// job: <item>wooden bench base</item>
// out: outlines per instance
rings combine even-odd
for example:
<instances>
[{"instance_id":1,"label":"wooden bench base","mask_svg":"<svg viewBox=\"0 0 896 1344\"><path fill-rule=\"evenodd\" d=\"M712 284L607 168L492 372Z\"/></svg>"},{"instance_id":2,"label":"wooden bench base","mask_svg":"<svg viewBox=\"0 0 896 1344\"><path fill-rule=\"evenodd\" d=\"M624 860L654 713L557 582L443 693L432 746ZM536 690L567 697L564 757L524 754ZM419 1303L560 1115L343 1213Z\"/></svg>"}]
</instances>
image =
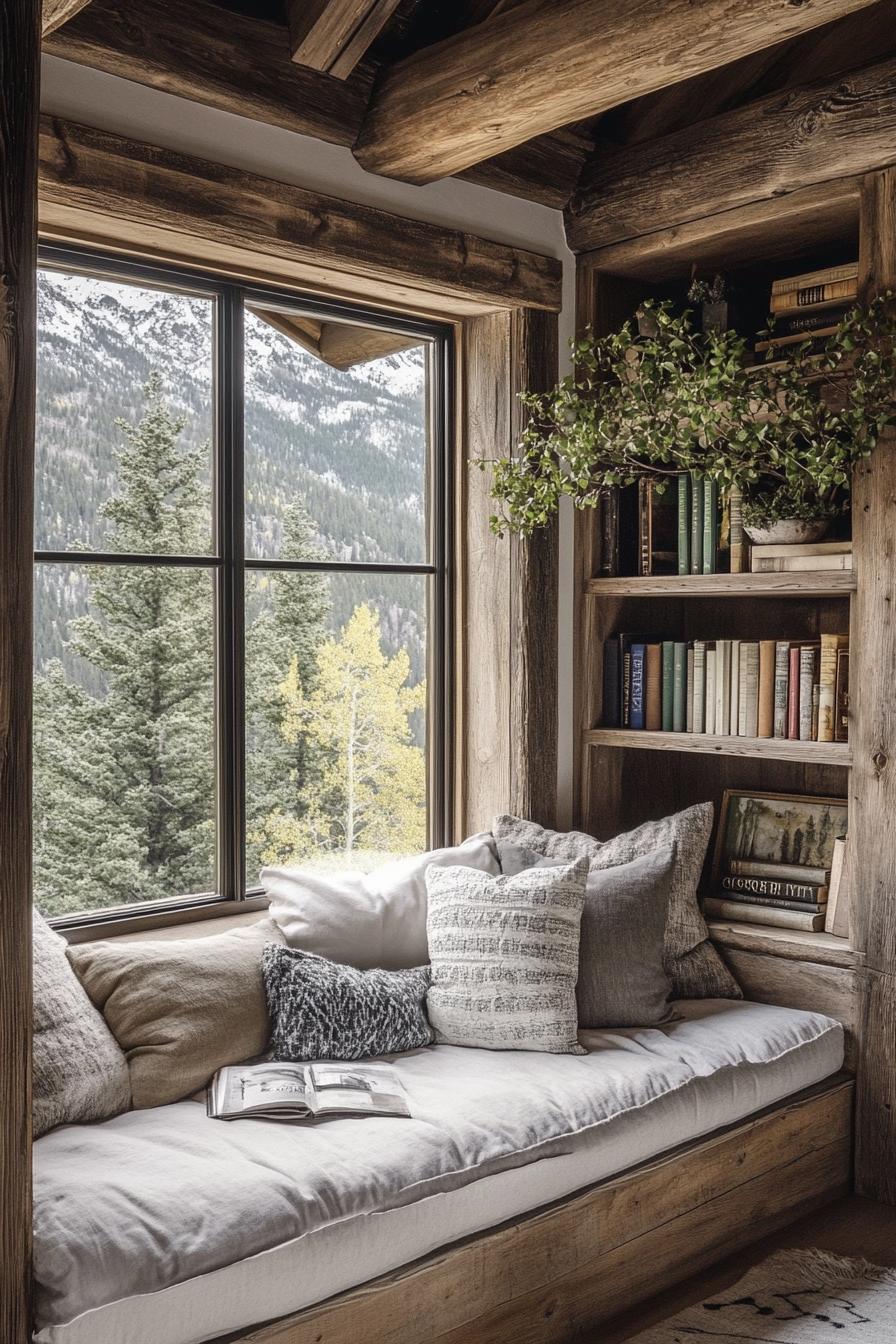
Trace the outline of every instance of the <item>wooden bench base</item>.
<instances>
[{"instance_id":1,"label":"wooden bench base","mask_svg":"<svg viewBox=\"0 0 896 1344\"><path fill-rule=\"evenodd\" d=\"M556 1203L441 1250L413 1264L291 1316L226 1338L256 1344L505 1344L560 1344L717 1260L849 1190L853 1081L841 1074L774 1107Z\"/></svg>"}]
</instances>

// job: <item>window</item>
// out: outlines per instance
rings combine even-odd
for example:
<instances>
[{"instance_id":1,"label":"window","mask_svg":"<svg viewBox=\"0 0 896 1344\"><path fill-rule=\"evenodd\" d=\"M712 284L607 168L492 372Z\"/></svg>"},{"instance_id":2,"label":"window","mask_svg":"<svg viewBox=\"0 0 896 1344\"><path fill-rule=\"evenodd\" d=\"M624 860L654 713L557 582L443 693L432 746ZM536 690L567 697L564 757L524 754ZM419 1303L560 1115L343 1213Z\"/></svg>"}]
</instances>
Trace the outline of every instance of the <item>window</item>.
<instances>
[{"instance_id":1,"label":"window","mask_svg":"<svg viewBox=\"0 0 896 1344\"><path fill-rule=\"evenodd\" d=\"M367 866L444 840L449 812L450 642L450 468L447 431L449 335L443 328L82 254L46 249L39 274L35 619L35 902L47 916L85 923L140 906L239 900L256 891L264 863Z\"/></svg>"}]
</instances>

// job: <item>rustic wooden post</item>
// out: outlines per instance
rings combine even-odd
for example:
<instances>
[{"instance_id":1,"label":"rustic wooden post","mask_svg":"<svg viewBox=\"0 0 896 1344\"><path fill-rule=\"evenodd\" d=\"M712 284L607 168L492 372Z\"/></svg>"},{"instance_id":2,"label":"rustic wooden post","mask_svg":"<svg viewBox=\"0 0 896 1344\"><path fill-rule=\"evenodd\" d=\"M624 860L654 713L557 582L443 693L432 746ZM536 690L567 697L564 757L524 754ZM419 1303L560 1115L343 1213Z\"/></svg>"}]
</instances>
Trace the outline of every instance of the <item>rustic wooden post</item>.
<instances>
[{"instance_id":1,"label":"rustic wooden post","mask_svg":"<svg viewBox=\"0 0 896 1344\"><path fill-rule=\"evenodd\" d=\"M35 294L38 97L41 0L4 0L0 7L0 1193L0 1336L5 1344L25 1344L30 1337L31 1153L30 1080L31 1029L31 792L30 781L33 476L36 314Z\"/></svg>"},{"instance_id":2,"label":"rustic wooden post","mask_svg":"<svg viewBox=\"0 0 896 1344\"><path fill-rule=\"evenodd\" d=\"M891 1204L896 1203L896 957L896 700L892 686L896 667L896 431L889 430L869 460L856 473L853 504L854 545L858 582L853 615L853 644L857 657L851 683L854 699L850 826L854 877L853 940L864 957L861 1058L857 1091L855 1179L857 1192ZM865 300L896 287L896 169L871 174L864 180L861 203L860 283Z\"/></svg>"}]
</instances>

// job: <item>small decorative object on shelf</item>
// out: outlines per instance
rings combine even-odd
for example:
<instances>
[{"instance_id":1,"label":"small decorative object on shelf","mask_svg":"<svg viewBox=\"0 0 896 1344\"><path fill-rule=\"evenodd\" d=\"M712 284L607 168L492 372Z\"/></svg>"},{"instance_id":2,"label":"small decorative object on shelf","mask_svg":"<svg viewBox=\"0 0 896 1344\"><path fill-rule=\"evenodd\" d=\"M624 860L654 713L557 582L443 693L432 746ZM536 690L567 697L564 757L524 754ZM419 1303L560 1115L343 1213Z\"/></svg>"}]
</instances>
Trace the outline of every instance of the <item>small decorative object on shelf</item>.
<instances>
[{"instance_id":1,"label":"small decorative object on shelf","mask_svg":"<svg viewBox=\"0 0 896 1344\"><path fill-rule=\"evenodd\" d=\"M687 295L688 301L701 306L701 324L703 333L722 332L733 327L735 323L728 283L722 274L716 273L711 282L696 278L694 273Z\"/></svg>"},{"instance_id":2,"label":"small decorative object on shelf","mask_svg":"<svg viewBox=\"0 0 896 1344\"><path fill-rule=\"evenodd\" d=\"M612 636L603 644L603 727L819 743L848 741L848 643L846 635L823 633L817 641L715 639L686 641L658 640L626 633Z\"/></svg>"},{"instance_id":3,"label":"small decorative object on shelf","mask_svg":"<svg viewBox=\"0 0 896 1344\"><path fill-rule=\"evenodd\" d=\"M838 841L846 831L847 799L725 790L712 872L713 894L704 900L705 913L713 917L812 932L824 930L837 865L838 900L842 855L835 854Z\"/></svg>"}]
</instances>

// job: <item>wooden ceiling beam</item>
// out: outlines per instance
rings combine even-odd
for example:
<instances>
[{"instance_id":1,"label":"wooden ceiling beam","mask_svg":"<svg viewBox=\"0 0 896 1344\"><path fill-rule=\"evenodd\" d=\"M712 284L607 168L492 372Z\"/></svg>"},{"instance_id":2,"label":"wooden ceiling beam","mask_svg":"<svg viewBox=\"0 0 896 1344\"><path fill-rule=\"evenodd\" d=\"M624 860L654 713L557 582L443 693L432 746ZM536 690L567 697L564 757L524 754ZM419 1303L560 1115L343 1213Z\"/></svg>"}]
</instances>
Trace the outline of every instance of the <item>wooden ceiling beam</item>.
<instances>
[{"instance_id":1,"label":"wooden ceiling beam","mask_svg":"<svg viewBox=\"0 0 896 1344\"><path fill-rule=\"evenodd\" d=\"M251 310L254 315L328 365L340 371L347 371L358 365L389 356L420 345L422 339L382 328L361 326L356 323L317 320L309 317L252 305Z\"/></svg>"},{"instance_id":2,"label":"wooden ceiling beam","mask_svg":"<svg viewBox=\"0 0 896 1344\"><path fill-rule=\"evenodd\" d=\"M369 171L420 184L453 174L536 136L602 112L642 94L668 86L867 7L873 0L722 0L643 0L634 7L629 0L529 0L521 5L398 62L387 70L378 84L355 147L356 158Z\"/></svg>"},{"instance_id":3,"label":"wooden ceiling beam","mask_svg":"<svg viewBox=\"0 0 896 1344\"><path fill-rule=\"evenodd\" d=\"M348 77L394 14L401 0L286 0L292 58L294 62L341 79Z\"/></svg>"},{"instance_id":4,"label":"wooden ceiling beam","mask_svg":"<svg viewBox=\"0 0 896 1344\"><path fill-rule=\"evenodd\" d=\"M681 225L711 213L715 215L754 202L787 195L800 189L881 168L896 162L896 57L846 75L768 96L653 141L595 155L565 214L569 246L578 253Z\"/></svg>"},{"instance_id":5,"label":"wooden ceiling beam","mask_svg":"<svg viewBox=\"0 0 896 1344\"><path fill-rule=\"evenodd\" d=\"M61 27L87 6L90 0L43 0L41 17L42 21L42 34L45 36Z\"/></svg>"}]
</instances>

